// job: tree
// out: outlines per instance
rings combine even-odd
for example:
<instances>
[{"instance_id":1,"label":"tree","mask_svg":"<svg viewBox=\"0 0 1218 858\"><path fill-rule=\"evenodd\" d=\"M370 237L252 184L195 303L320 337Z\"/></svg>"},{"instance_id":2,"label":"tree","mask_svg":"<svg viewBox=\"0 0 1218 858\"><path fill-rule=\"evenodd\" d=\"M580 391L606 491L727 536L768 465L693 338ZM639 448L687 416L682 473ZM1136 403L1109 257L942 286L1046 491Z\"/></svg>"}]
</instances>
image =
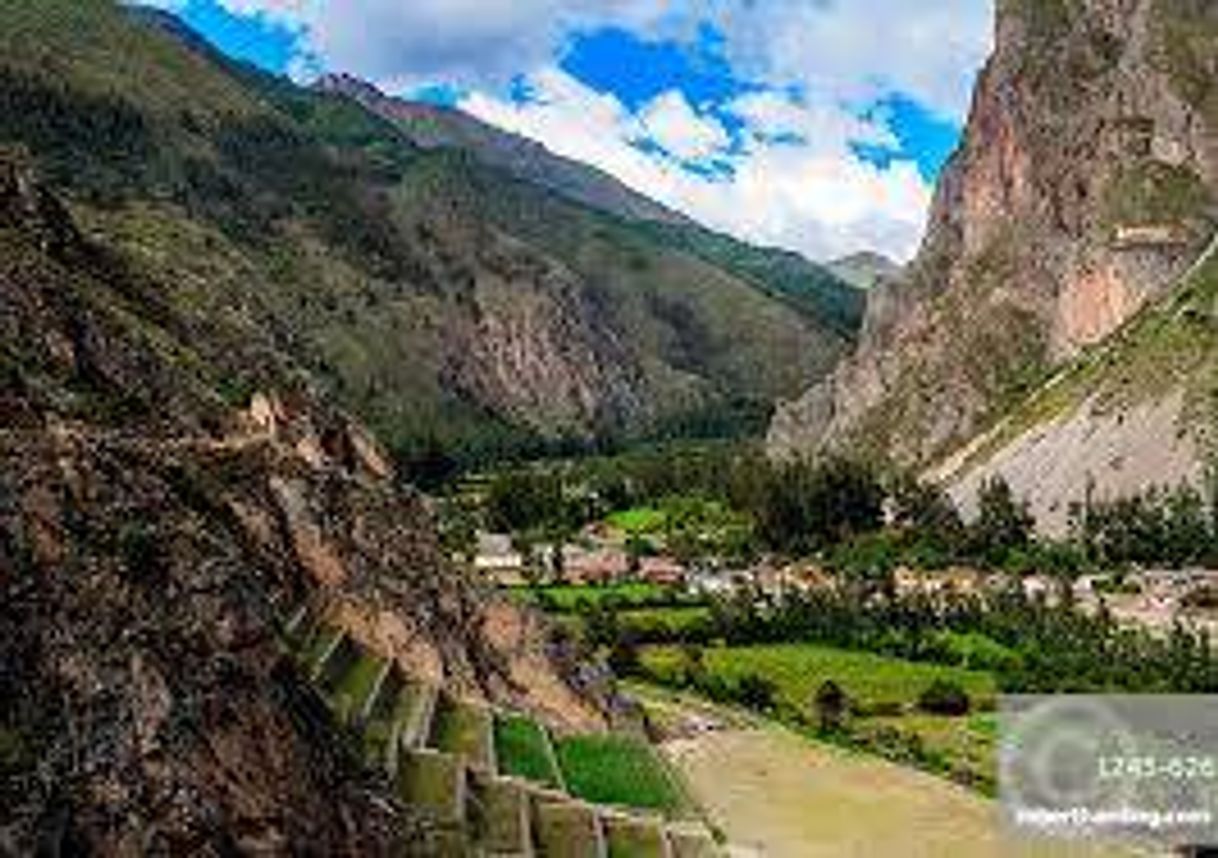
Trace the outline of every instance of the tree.
<instances>
[{"instance_id":1,"label":"tree","mask_svg":"<svg viewBox=\"0 0 1218 858\"><path fill-rule=\"evenodd\" d=\"M922 482L913 474L904 472L893 478L889 489L891 502L892 524L905 535L907 544L918 546L922 552L949 555L957 551L962 540L964 529L959 513L947 494L937 486Z\"/></svg>"},{"instance_id":2,"label":"tree","mask_svg":"<svg viewBox=\"0 0 1218 858\"><path fill-rule=\"evenodd\" d=\"M1009 485L1003 477L997 476L982 483L978 496L978 516L971 528L971 538L972 550L978 557L995 566L1001 566L1010 550L1026 550L1031 542L1035 522L1025 502L1017 502Z\"/></svg>"},{"instance_id":3,"label":"tree","mask_svg":"<svg viewBox=\"0 0 1218 858\"><path fill-rule=\"evenodd\" d=\"M857 535L879 530L883 522L884 489L870 468L854 460L835 458L820 462L798 461L776 467L770 474L767 490L753 498L757 506L753 511L757 524L757 533L764 543L777 550L797 553L835 545Z\"/></svg>"},{"instance_id":4,"label":"tree","mask_svg":"<svg viewBox=\"0 0 1218 858\"><path fill-rule=\"evenodd\" d=\"M487 491L486 512L490 527L502 531L519 531L561 525L566 522L566 507L561 478L550 474L519 471L500 475L493 480Z\"/></svg>"},{"instance_id":5,"label":"tree","mask_svg":"<svg viewBox=\"0 0 1218 858\"><path fill-rule=\"evenodd\" d=\"M819 687L814 697L813 705L816 712L820 731L827 734L840 731L843 727L848 701L844 691L834 680L825 680Z\"/></svg>"}]
</instances>

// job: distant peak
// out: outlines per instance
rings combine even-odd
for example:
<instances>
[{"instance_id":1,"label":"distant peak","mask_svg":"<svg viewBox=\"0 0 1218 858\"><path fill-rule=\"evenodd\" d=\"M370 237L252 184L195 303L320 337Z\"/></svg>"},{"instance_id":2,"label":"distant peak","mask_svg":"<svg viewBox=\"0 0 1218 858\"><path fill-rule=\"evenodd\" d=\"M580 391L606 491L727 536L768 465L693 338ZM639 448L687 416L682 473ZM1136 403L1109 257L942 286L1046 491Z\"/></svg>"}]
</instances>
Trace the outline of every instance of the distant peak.
<instances>
[{"instance_id":1,"label":"distant peak","mask_svg":"<svg viewBox=\"0 0 1218 858\"><path fill-rule=\"evenodd\" d=\"M388 97L379 88L370 82L356 76L341 72L339 73L328 73L321 76L312 86L319 91L353 96L364 96L380 98Z\"/></svg>"},{"instance_id":2,"label":"distant peak","mask_svg":"<svg viewBox=\"0 0 1218 858\"><path fill-rule=\"evenodd\" d=\"M830 262L828 266L837 276L859 288L870 288L882 279L894 276L901 271L902 266L882 254L872 251L861 251Z\"/></svg>"}]
</instances>

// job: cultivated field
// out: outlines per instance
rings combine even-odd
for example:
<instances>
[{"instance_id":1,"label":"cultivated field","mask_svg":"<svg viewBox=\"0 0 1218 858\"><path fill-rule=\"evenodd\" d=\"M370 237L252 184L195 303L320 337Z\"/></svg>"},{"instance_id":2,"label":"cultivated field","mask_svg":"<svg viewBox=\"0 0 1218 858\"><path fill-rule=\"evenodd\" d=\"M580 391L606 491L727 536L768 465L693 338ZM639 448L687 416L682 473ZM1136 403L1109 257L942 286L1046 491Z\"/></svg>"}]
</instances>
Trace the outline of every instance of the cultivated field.
<instances>
[{"instance_id":1,"label":"cultivated field","mask_svg":"<svg viewBox=\"0 0 1218 858\"><path fill-rule=\"evenodd\" d=\"M704 650L704 664L710 673L732 682L747 674L757 674L776 684L779 698L797 709L809 710L817 688L826 680L835 680L852 699L864 704L891 703L912 704L934 679L950 680L962 686L975 701L992 699L997 691L994 678L988 673L947 666L907 661L868 653L842 650L811 644L784 644L768 646L736 647L709 647ZM660 677L680 669L684 657L678 647L651 647L644 650L643 661L647 668Z\"/></svg>"},{"instance_id":2,"label":"cultivated field","mask_svg":"<svg viewBox=\"0 0 1218 858\"><path fill-rule=\"evenodd\" d=\"M679 789L652 748L643 741L619 734L600 734L566 738L557 742L557 754L568 788L572 794L589 801L674 812L679 811L684 803Z\"/></svg>"}]
</instances>

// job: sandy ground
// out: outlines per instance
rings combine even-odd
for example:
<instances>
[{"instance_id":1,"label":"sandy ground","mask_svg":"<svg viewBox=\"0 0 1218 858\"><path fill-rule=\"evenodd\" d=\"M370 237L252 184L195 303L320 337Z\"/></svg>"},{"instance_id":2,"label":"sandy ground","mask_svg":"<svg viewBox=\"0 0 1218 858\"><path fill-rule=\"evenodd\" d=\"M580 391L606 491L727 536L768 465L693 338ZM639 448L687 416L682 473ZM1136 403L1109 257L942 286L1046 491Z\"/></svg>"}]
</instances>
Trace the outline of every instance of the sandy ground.
<instances>
[{"instance_id":1,"label":"sandy ground","mask_svg":"<svg viewBox=\"0 0 1218 858\"><path fill-rule=\"evenodd\" d=\"M815 744L777 727L709 732L697 737L670 741L664 748L714 823L724 831L736 856L779 858L876 858L883 855L911 858L1014 858L1124 855L1128 852L1096 847L1020 843L1004 836L994 803L940 779L878 760Z\"/></svg>"}]
</instances>

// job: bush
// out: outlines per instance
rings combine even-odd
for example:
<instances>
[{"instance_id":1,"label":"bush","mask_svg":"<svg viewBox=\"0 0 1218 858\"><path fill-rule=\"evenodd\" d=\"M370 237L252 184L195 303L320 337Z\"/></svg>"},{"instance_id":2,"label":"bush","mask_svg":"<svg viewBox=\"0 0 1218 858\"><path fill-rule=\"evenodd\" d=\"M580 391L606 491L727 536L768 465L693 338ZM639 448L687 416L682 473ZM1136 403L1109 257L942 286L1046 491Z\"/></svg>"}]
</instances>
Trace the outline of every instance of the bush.
<instances>
[{"instance_id":1,"label":"bush","mask_svg":"<svg viewBox=\"0 0 1218 858\"><path fill-rule=\"evenodd\" d=\"M822 733L830 733L839 731L843 726L844 718L849 702L843 689L834 680L827 680L819 686L814 699L814 707L817 713L819 728Z\"/></svg>"},{"instance_id":2,"label":"bush","mask_svg":"<svg viewBox=\"0 0 1218 858\"><path fill-rule=\"evenodd\" d=\"M736 700L745 707L759 711L767 711L773 708L777 689L773 682L757 674L749 673L741 677L736 688Z\"/></svg>"},{"instance_id":3,"label":"bush","mask_svg":"<svg viewBox=\"0 0 1218 858\"><path fill-rule=\"evenodd\" d=\"M971 707L971 701L966 691L955 682L939 679L933 682L922 693L919 698L919 706L923 711L934 714L956 716L964 715L968 713Z\"/></svg>"}]
</instances>

